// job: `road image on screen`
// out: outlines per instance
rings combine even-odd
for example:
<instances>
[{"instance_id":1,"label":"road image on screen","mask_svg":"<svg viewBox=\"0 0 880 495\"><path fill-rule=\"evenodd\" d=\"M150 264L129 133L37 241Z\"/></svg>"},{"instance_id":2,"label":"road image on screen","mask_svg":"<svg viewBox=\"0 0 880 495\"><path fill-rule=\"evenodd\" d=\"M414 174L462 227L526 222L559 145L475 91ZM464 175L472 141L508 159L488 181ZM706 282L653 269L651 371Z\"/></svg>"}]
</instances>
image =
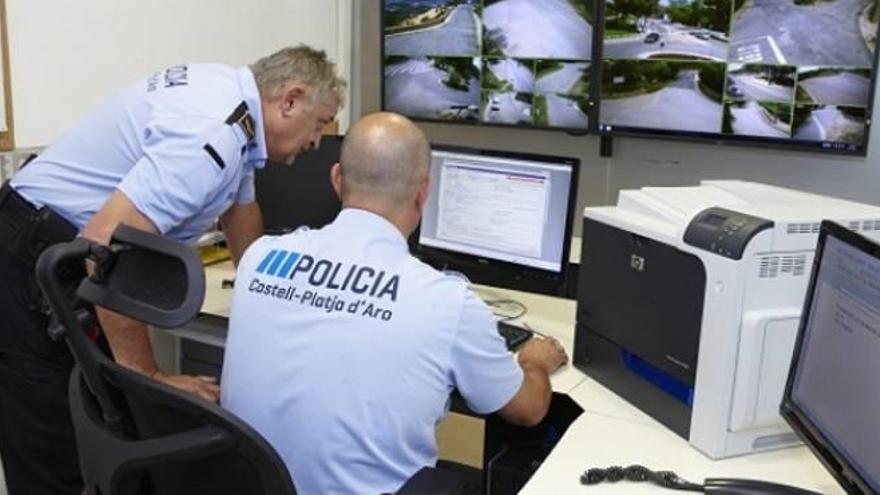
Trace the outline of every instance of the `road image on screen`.
<instances>
[{"instance_id":1,"label":"road image on screen","mask_svg":"<svg viewBox=\"0 0 880 495\"><path fill-rule=\"evenodd\" d=\"M631 60L610 60L603 62L602 98L600 108L600 122L609 127L636 127L708 133L718 132L721 127L722 106L720 96L723 89L722 85L724 68L721 63L701 63L660 60L635 61Z\"/></svg>"},{"instance_id":2,"label":"road image on screen","mask_svg":"<svg viewBox=\"0 0 880 495\"><path fill-rule=\"evenodd\" d=\"M649 0L638 2L615 0L606 2L599 123L606 130L622 127L709 133L720 133L723 104L724 62L727 54L730 18L730 0L685 1Z\"/></svg>"},{"instance_id":3,"label":"road image on screen","mask_svg":"<svg viewBox=\"0 0 880 495\"><path fill-rule=\"evenodd\" d=\"M791 136L791 127L796 75L797 69L792 66L781 66L761 64L729 64L727 68L723 132L730 134L746 136L758 136L785 139Z\"/></svg>"},{"instance_id":4,"label":"road image on screen","mask_svg":"<svg viewBox=\"0 0 880 495\"><path fill-rule=\"evenodd\" d=\"M582 129L588 129L590 67L593 7L592 0L383 0L384 59L383 64L383 108L418 119L481 123L496 125Z\"/></svg>"},{"instance_id":5,"label":"road image on screen","mask_svg":"<svg viewBox=\"0 0 880 495\"><path fill-rule=\"evenodd\" d=\"M803 337L791 392L791 400L838 453L844 457L849 465L863 477L875 492L880 491L880 425L877 419L880 412L880 355L880 260L829 235L826 241Z\"/></svg>"},{"instance_id":6,"label":"road image on screen","mask_svg":"<svg viewBox=\"0 0 880 495\"><path fill-rule=\"evenodd\" d=\"M571 178L571 167L555 164L434 150L431 168L431 190L424 212L419 238L420 245L552 271L559 272L562 267L561 253L565 235L568 194Z\"/></svg>"},{"instance_id":7,"label":"road image on screen","mask_svg":"<svg viewBox=\"0 0 880 495\"><path fill-rule=\"evenodd\" d=\"M598 127L602 133L684 134L713 139L756 142L863 154L866 147L868 115L873 85L873 67L876 49L880 0L607 0L605 7Z\"/></svg>"}]
</instances>

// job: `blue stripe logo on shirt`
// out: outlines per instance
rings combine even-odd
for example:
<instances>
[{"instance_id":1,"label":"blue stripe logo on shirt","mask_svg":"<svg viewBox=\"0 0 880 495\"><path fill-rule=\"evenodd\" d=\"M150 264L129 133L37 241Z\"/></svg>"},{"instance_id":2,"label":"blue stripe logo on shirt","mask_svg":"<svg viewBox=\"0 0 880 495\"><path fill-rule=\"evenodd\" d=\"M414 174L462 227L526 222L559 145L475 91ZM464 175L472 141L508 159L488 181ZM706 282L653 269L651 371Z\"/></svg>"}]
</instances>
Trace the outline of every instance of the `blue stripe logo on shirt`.
<instances>
[{"instance_id":1,"label":"blue stripe logo on shirt","mask_svg":"<svg viewBox=\"0 0 880 495\"><path fill-rule=\"evenodd\" d=\"M263 259L257 267L257 273L262 273L276 277L283 278L287 278L300 256L300 254L292 251L285 251L281 249L273 249Z\"/></svg>"},{"instance_id":2,"label":"blue stripe logo on shirt","mask_svg":"<svg viewBox=\"0 0 880 495\"><path fill-rule=\"evenodd\" d=\"M278 249L272 249L261 259L256 268L256 273L288 280L301 279L314 287L321 287L333 290L345 291L379 298L388 297L396 302L400 279L399 275L368 266L344 263L323 259L317 259L310 255L297 252Z\"/></svg>"},{"instance_id":3,"label":"blue stripe logo on shirt","mask_svg":"<svg viewBox=\"0 0 880 495\"><path fill-rule=\"evenodd\" d=\"M276 276L280 278L287 278L294 266L296 262L300 257L300 253L289 251L273 249L263 258L257 267L256 271L261 274Z\"/></svg>"}]
</instances>

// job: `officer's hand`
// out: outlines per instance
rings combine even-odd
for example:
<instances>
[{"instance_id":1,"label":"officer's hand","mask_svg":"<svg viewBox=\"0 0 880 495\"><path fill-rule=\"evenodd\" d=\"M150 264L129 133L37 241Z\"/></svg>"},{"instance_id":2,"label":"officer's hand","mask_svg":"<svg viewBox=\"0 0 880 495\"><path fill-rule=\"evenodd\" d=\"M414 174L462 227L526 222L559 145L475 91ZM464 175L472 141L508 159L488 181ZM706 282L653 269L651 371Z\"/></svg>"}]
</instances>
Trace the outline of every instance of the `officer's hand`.
<instances>
[{"instance_id":1,"label":"officer's hand","mask_svg":"<svg viewBox=\"0 0 880 495\"><path fill-rule=\"evenodd\" d=\"M167 374L162 372L157 372L152 376L156 380L185 391L193 393L210 402L217 403L220 395L220 389L215 378L206 376L176 375Z\"/></svg>"},{"instance_id":2,"label":"officer's hand","mask_svg":"<svg viewBox=\"0 0 880 495\"><path fill-rule=\"evenodd\" d=\"M567 362L568 357L562 345L554 337L546 337L542 338L534 337L527 342L518 353L518 361L522 367L535 366L544 371L549 375Z\"/></svg>"}]
</instances>

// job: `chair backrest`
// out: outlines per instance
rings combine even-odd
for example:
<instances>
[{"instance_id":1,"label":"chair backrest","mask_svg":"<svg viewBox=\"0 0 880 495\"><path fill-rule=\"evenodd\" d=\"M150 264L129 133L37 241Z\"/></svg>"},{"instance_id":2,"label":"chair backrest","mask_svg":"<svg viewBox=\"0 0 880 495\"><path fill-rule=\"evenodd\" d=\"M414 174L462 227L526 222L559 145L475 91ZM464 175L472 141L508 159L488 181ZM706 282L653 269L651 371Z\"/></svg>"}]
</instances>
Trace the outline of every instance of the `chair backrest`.
<instances>
[{"instance_id":1,"label":"chair backrest","mask_svg":"<svg viewBox=\"0 0 880 495\"><path fill-rule=\"evenodd\" d=\"M285 465L272 447L253 429L229 412L192 394L175 389L104 359L98 368L114 396L114 402L122 409L125 420L121 432L114 431L103 421L99 405L85 381L79 367L71 376L69 394L82 471L88 494L141 495L296 494L292 481Z\"/></svg>"},{"instance_id":2,"label":"chair backrest","mask_svg":"<svg viewBox=\"0 0 880 495\"><path fill-rule=\"evenodd\" d=\"M96 495L296 495L289 470L272 446L254 429L229 412L194 395L156 381L118 365L99 352L83 331L90 320L74 297L72 287L61 282L62 267L89 259L96 263L95 273L78 284L75 297L158 327L177 327L195 318L204 296L204 275L199 258L191 250L166 239L120 225L113 235L109 249L82 238L48 248L37 262L36 275L56 322L49 334L65 338L77 363L69 383L69 400L86 493ZM441 469L424 468L399 490L398 495L450 495L462 492L461 476Z\"/></svg>"},{"instance_id":3,"label":"chair backrest","mask_svg":"<svg viewBox=\"0 0 880 495\"><path fill-rule=\"evenodd\" d=\"M192 251L164 238L121 226L114 233L109 249L82 238L48 248L38 260L36 275L57 323L49 332L66 340L77 363L69 384L69 398L86 493L102 495L296 494L290 475L279 455L260 434L230 413L216 405L115 364L99 352L83 331L88 319L59 279L60 267L90 259L96 263L95 275L81 281L75 295L80 299L159 327L178 326L195 317L204 296L204 276L199 258Z\"/></svg>"}]
</instances>

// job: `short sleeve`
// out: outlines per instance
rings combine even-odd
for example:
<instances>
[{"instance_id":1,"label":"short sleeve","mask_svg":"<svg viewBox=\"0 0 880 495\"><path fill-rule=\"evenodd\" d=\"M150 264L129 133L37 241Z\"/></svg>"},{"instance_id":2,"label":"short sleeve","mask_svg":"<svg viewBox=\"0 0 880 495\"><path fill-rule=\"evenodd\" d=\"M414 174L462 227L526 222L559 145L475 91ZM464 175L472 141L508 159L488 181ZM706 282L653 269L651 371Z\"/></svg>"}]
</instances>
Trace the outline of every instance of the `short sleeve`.
<instances>
[{"instance_id":1,"label":"short sleeve","mask_svg":"<svg viewBox=\"0 0 880 495\"><path fill-rule=\"evenodd\" d=\"M220 189L230 166L239 166L241 142L232 127L224 123L208 119L194 119L190 118L154 124L150 126L144 148L144 154L121 181L118 188L163 234L201 212Z\"/></svg>"},{"instance_id":2,"label":"short sleeve","mask_svg":"<svg viewBox=\"0 0 880 495\"><path fill-rule=\"evenodd\" d=\"M480 414L487 414L497 411L506 405L520 389L523 379L523 374L512 353L507 350L504 340L497 332L494 319L486 306L469 290L464 300L458 332L452 350L451 358L453 377L456 387L472 410Z\"/></svg>"},{"instance_id":3,"label":"short sleeve","mask_svg":"<svg viewBox=\"0 0 880 495\"><path fill-rule=\"evenodd\" d=\"M255 202L255 173L253 168L250 168L242 178L236 197L235 202L238 204L247 204Z\"/></svg>"}]
</instances>

